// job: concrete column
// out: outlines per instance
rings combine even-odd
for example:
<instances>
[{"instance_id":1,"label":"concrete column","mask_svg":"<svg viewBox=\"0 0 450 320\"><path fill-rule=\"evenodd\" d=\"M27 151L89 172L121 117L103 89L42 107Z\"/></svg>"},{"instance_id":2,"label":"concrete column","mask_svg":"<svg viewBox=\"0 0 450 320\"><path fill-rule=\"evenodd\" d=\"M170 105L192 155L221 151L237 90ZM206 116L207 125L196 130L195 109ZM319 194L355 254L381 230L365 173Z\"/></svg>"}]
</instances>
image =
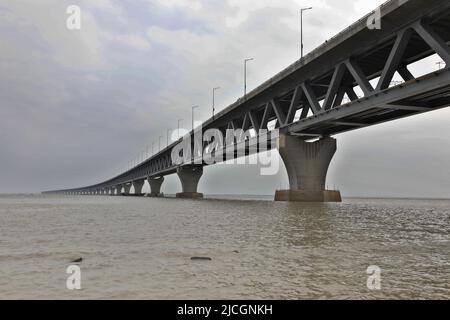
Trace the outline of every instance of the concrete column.
<instances>
[{"instance_id":1,"label":"concrete column","mask_svg":"<svg viewBox=\"0 0 450 320\"><path fill-rule=\"evenodd\" d=\"M275 197L275 201L312 202L342 202L341 196L339 191L331 191L325 190L326 176L331 161L337 149L337 144L335 139L328 137L315 142L309 143L297 137L280 134L278 148L287 170L290 186L290 190L285 190L277 191Z\"/></svg>"},{"instance_id":2,"label":"concrete column","mask_svg":"<svg viewBox=\"0 0 450 320\"><path fill-rule=\"evenodd\" d=\"M182 193L176 194L177 198L193 198L197 199L199 198L203 198L203 194L197 192L198 183L203 173L203 166L197 165L186 165L188 166L179 167L177 170L177 174L180 179L182 186Z\"/></svg>"},{"instance_id":3,"label":"concrete column","mask_svg":"<svg viewBox=\"0 0 450 320\"><path fill-rule=\"evenodd\" d=\"M124 193L122 193L126 196L129 196L130 194L130 190L132 185L130 184L125 184L123 185L124 191Z\"/></svg>"},{"instance_id":4,"label":"concrete column","mask_svg":"<svg viewBox=\"0 0 450 320\"><path fill-rule=\"evenodd\" d=\"M116 196L121 196L122 194L122 185L118 185L117 187L116 185Z\"/></svg>"},{"instance_id":5,"label":"concrete column","mask_svg":"<svg viewBox=\"0 0 450 320\"><path fill-rule=\"evenodd\" d=\"M144 185L145 181L146 180L135 180L137 181L133 181L133 185L135 190L135 196L143 196L142 189Z\"/></svg>"},{"instance_id":6,"label":"concrete column","mask_svg":"<svg viewBox=\"0 0 450 320\"><path fill-rule=\"evenodd\" d=\"M150 183L151 192L150 197L163 197L164 195L165 194L161 193L161 188L162 184L164 181L164 177L153 178L149 177L148 179L149 185Z\"/></svg>"}]
</instances>

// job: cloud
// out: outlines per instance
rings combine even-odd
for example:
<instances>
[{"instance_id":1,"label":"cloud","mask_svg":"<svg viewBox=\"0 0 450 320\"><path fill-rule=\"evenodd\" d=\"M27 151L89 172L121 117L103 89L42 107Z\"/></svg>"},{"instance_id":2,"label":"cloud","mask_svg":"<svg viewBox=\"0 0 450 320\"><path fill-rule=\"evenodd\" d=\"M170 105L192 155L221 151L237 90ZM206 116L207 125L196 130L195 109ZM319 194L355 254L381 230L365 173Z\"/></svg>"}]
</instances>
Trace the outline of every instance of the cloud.
<instances>
[{"instance_id":1,"label":"cloud","mask_svg":"<svg viewBox=\"0 0 450 320\"><path fill-rule=\"evenodd\" d=\"M158 5L170 8L186 8L191 10L198 11L203 8L201 1L193 0L173 0L169 1L163 0L157 0L155 1Z\"/></svg>"}]
</instances>

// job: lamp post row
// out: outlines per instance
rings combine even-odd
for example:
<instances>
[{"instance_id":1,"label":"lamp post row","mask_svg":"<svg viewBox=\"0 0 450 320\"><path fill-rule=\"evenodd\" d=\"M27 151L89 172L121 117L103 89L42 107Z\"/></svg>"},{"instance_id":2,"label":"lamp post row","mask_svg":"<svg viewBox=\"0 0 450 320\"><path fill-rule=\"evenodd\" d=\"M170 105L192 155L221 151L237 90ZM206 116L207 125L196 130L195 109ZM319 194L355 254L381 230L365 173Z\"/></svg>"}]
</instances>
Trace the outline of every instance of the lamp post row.
<instances>
[{"instance_id":1,"label":"lamp post row","mask_svg":"<svg viewBox=\"0 0 450 320\"><path fill-rule=\"evenodd\" d=\"M300 35L301 39L300 43L301 47L301 59L303 59L304 55L303 30L303 14L305 11L312 10L312 7L305 7L300 9ZM247 66L248 62L253 61L255 58L245 58L244 61L244 101L248 100L247 99ZM220 87L214 87L212 90L212 115L213 121L215 116L215 100L216 92L222 88ZM192 131L194 131L194 115L195 109L199 108L199 106L192 106ZM178 119L178 127L177 131L178 139L180 139L180 123L185 119ZM172 130L168 129L167 132L167 148L169 145L169 136ZM159 138L159 153L161 150L161 141L163 138L161 135ZM152 155L154 155L154 148L155 142L152 142ZM147 147L147 159L149 152L149 147ZM441 67L441 63L437 63L440 69ZM130 162L131 166L133 166L133 162Z\"/></svg>"}]
</instances>

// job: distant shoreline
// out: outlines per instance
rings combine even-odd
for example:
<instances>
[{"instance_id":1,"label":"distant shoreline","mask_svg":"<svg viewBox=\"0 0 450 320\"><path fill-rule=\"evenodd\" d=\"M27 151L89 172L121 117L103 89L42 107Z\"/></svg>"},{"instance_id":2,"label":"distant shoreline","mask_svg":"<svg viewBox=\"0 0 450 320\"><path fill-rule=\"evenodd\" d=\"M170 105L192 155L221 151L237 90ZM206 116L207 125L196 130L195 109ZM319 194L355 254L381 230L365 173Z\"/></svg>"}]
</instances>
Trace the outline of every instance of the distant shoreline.
<instances>
[{"instance_id":1,"label":"distant shoreline","mask_svg":"<svg viewBox=\"0 0 450 320\"><path fill-rule=\"evenodd\" d=\"M446 201L450 201L450 198L430 197L408 197L386 196L344 196L343 199L354 200L425 200ZM268 199L273 198L273 195L261 195L239 194L205 194L205 200L220 200L233 199L237 200L244 199L256 199L254 200L263 199ZM35 197L39 196L46 196L40 193L0 193L0 197L23 196L31 196ZM166 197L169 198L175 197L175 194L167 194Z\"/></svg>"}]
</instances>

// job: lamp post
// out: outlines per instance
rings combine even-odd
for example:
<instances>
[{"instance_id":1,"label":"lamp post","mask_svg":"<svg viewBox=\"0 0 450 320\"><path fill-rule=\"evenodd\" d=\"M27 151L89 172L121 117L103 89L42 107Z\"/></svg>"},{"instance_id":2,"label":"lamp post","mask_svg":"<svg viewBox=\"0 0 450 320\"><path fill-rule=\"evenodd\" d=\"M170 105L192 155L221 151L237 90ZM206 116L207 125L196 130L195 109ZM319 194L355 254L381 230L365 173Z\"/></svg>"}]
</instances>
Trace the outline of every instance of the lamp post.
<instances>
[{"instance_id":1,"label":"lamp post","mask_svg":"<svg viewBox=\"0 0 450 320\"><path fill-rule=\"evenodd\" d=\"M162 145L161 141L163 138L163 136L159 136L159 152L161 152L161 145Z\"/></svg>"},{"instance_id":2,"label":"lamp post","mask_svg":"<svg viewBox=\"0 0 450 320\"><path fill-rule=\"evenodd\" d=\"M194 132L194 113L195 109L199 108L199 106L193 106L192 109L192 132Z\"/></svg>"},{"instance_id":3,"label":"lamp post","mask_svg":"<svg viewBox=\"0 0 450 320\"><path fill-rule=\"evenodd\" d=\"M178 128L177 132L178 136L178 141L180 138L180 124L183 120L184 119L179 119L178 122Z\"/></svg>"},{"instance_id":4,"label":"lamp post","mask_svg":"<svg viewBox=\"0 0 450 320\"><path fill-rule=\"evenodd\" d=\"M171 132L171 131L169 128L167 131L167 148L169 145L169 136Z\"/></svg>"},{"instance_id":5,"label":"lamp post","mask_svg":"<svg viewBox=\"0 0 450 320\"><path fill-rule=\"evenodd\" d=\"M253 58L248 58L244 60L244 99L246 99L247 87L247 64L249 61L253 61L255 59Z\"/></svg>"},{"instance_id":6,"label":"lamp post","mask_svg":"<svg viewBox=\"0 0 450 320\"><path fill-rule=\"evenodd\" d=\"M154 148L155 142L152 142L152 155L153 157L155 153L154 152Z\"/></svg>"},{"instance_id":7,"label":"lamp post","mask_svg":"<svg viewBox=\"0 0 450 320\"><path fill-rule=\"evenodd\" d=\"M301 8L301 58L303 58L303 51L304 47L303 42L303 12L309 10L313 9L311 8L313 7L308 7L304 8Z\"/></svg>"},{"instance_id":8,"label":"lamp post","mask_svg":"<svg viewBox=\"0 0 450 320\"><path fill-rule=\"evenodd\" d=\"M215 92L220 89L221 89L220 87L216 87L214 88L213 89L213 111L212 113L213 119L214 121L215 109Z\"/></svg>"}]
</instances>

